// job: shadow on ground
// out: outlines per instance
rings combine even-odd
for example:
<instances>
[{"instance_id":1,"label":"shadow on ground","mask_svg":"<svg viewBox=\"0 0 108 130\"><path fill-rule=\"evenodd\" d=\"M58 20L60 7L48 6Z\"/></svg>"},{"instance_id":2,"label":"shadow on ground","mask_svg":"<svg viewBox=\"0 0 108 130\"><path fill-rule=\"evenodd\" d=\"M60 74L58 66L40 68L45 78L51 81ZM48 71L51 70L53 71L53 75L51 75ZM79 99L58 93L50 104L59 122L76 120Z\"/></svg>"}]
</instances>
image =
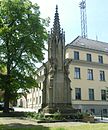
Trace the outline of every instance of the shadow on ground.
<instances>
[{"instance_id":1,"label":"shadow on ground","mask_svg":"<svg viewBox=\"0 0 108 130\"><path fill-rule=\"evenodd\" d=\"M0 125L0 130L51 130L49 129L51 128L47 127L40 125L24 124L16 123L9 123L11 124L4 125Z\"/></svg>"}]
</instances>

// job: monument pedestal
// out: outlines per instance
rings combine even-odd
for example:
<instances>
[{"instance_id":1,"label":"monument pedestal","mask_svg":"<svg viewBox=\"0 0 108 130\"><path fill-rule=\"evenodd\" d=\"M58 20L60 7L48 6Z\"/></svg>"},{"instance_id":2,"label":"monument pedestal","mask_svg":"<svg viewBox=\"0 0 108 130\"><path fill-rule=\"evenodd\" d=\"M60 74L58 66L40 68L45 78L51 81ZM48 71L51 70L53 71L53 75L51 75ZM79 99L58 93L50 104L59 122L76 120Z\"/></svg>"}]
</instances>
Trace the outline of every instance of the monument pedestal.
<instances>
[{"instance_id":1,"label":"monument pedestal","mask_svg":"<svg viewBox=\"0 0 108 130\"><path fill-rule=\"evenodd\" d=\"M43 108L43 112L46 113L53 114L57 112L61 113L62 114L66 114L71 115L73 113L74 109L73 109L71 104L65 104L61 103L63 104L59 103L61 104L53 104L52 107L46 106L47 107Z\"/></svg>"}]
</instances>

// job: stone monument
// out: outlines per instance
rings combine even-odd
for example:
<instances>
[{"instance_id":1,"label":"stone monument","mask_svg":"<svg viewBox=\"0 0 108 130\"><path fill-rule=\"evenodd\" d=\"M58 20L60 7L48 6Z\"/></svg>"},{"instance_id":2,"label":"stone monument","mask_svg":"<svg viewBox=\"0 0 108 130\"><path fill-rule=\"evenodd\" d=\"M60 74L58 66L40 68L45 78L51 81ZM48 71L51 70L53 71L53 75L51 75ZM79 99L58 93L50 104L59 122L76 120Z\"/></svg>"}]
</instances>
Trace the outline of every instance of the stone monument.
<instances>
[{"instance_id":1,"label":"stone monument","mask_svg":"<svg viewBox=\"0 0 108 130\"><path fill-rule=\"evenodd\" d=\"M71 99L72 99L71 92L70 80L68 76L69 73L68 72L69 63L72 61L68 59L66 61L65 58L65 34L63 30L60 26L58 10L58 6L56 6L56 10L55 14L53 27L51 30L51 32L48 37L48 62L44 64L43 64L45 68L45 78L44 82L43 91L42 109L44 113L54 113L60 111L58 112L65 113L70 113L72 112L72 108Z\"/></svg>"}]
</instances>

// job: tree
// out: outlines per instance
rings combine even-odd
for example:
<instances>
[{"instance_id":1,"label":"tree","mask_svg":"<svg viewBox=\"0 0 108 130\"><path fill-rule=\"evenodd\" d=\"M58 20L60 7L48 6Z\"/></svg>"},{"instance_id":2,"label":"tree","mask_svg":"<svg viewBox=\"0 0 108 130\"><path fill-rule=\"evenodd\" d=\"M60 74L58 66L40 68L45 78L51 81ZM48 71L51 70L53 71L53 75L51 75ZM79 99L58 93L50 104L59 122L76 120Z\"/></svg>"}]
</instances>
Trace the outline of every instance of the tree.
<instances>
[{"instance_id":1,"label":"tree","mask_svg":"<svg viewBox=\"0 0 108 130\"><path fill-rule=\"evenodd\" d=\"M44 42L47 38L47 33L45 28L48 24L48 20L40 18L39 6L37 4L33 4L28 0L1 0L0 5L0 56L0 87L4 92L4 112L9 112L9 101L16 95L19 88L21 88L25 90L32 87L37 86L36 79L35 81L36 69L36 63L42 61L44 57L43 56L43 50L45 49L44 44ZM4 72L1 70L5 70Z\"/></svg>"}]
</instances>

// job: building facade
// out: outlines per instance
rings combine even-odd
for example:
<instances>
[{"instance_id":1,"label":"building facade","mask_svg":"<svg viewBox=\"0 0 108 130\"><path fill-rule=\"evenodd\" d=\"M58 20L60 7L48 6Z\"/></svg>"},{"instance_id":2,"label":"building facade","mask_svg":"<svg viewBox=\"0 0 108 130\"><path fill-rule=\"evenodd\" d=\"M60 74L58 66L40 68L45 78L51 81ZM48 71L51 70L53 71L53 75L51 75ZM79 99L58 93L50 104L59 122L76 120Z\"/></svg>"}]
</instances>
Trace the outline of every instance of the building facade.
<instances>
[{"instance_id":1,"label":"building facade","mask_svg":"<svg viewBox=\"0 0 108 130\"><path fill-rule=\"evenodd\" d=\"M71 58L72 60L69 71L70 71L70 77L72 85L72 90L73 88L72 95L72 103L75 108L85 112L88 111L93 113L97 115L99 115L102 113L106 115L108 111L107 91L108 89L108 44L106 43L101 42L88 39L80 38L82 37L77 37L73 42L66 46L66 58Z\"/></svg>"},{"instance_id":2,"label":"building facade","mask_svg":"<svg viewBox=\"0 0 108 130\"><path fill-rule=\"evenodd\" d=\"M66 45L65 50L65 58L68 59L72 59L72 60L69 66L69 76L71 81L72 95L71 99L72 101L72 106L77 109L78 109L83 112L88 112L93 113L97 115L108 115L108 67L108 43L106 43L89 39L83 38L78 36L78 37L69 44ZM38 72L38 82L40 87L38 88L34 88L34 90L30 90L30 92L27 96L27 100L25 101L25 98L19 99L19 104L21 100L25 103L27 101L27 105L24 106L24 103L23 104L24 107L27 107L36 109L36 110L41 108L42 102L42 98L43 82L45 77L44 74L44 66L43 66L38 69L37 74Z\"/></svg>"}]
</instances>

